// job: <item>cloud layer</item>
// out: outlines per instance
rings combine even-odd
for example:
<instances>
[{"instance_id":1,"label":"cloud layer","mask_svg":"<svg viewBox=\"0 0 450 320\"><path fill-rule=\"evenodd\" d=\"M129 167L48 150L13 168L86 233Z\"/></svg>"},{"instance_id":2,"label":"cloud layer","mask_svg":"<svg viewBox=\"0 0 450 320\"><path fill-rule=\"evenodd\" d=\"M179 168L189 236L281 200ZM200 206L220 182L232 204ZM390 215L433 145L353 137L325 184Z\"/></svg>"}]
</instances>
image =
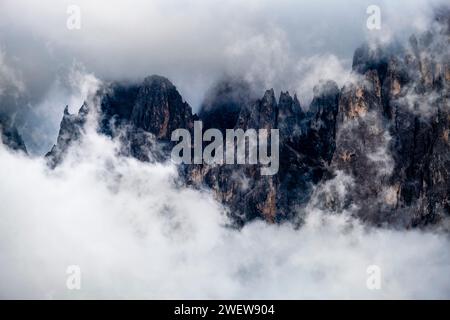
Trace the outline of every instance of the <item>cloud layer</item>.
<instances>
[{"instance_id":1,"label":"cloud layer","mask_svg":"<svg viewBox=\"0 0 450 320\"><path fill-rule=\"evenodd\" d=\"M305 225L298 229L289 224L271 225L261 222L250 223L241 230L227 228L223 208L214 201L209 193L176 187L176 169L170 164L150 164L116 156L116 143L88 128L82 144L72 149L62 166L51 172L41 160L13 154L0 146L0 175L5 183L0 184L0 200L2 216L0 220L0 298L249 298L254 299L295 298L450 298L450 284L447 280L450 261L448 236L418 231L400 231L366 228L346 214L330 215L318 209L311 203ZM70 291L66 287L66 267L77 264L81 269L81 290ZM381 290L367 290L367 269L371 264L381 267Z\"/></svg>"}]
</instances>

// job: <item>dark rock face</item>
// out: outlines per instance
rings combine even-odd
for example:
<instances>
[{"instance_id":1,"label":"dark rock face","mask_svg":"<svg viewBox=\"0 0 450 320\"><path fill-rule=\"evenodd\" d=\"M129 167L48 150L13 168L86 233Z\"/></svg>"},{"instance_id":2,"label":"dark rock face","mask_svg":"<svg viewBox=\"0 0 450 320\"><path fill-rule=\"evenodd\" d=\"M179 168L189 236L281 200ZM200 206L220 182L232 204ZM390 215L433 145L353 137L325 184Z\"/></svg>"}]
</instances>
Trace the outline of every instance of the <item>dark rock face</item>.
<instances>
[{"instance_id":1,"label":"dark rock face","mask_svg":"<svg viewBox=\"0 0 450 320\"><path fill-rule=\"evenodd\" d=\"M127 85L116 83L99 93L101 97L100 132L114 137L118 137L122 142L124 154L133 156L143 161L161 161L167 159L172 131L179 128L191 129L193 125L193 117L191 107L184 101L174 85L164 77L153 75L145 79L142 84L135 84Z\"/></svg>"},{"instance_id":2,"label":"dark rock face","mask_svg":"<svg viewBox=\"0 0 450 320\"><path fill-rule=\"evenodd\" d=\"M447 30L440 27L438 29L410 39L410 46L395 54L384 52L380 49L370 53L368 48L357 50L354 59L354 71L362 77L359 83L344 87L339 104L338 131L336 142L337 147L332 163L334 169L342 170L353 178L354 184L342 206L357 205L356 215L363 219L378 225L385 224L413 227L436 223L450 216L450 184L448 175L450 162L450 146L448 136L450 120L449 92L450 62L448 51L449 35Z\"/></svg>"},{"instance_id":3,"label":"dark rock face","mask_svg":"<svg viewBox=\"0 0 450 320\"><path fill-rule=\"evenodd\" d=\"M168 158L170 143L171 132L178 128L190 129L193 125L193 118L190 106L183 101L175 86L166 78L158 76L152 76L145 79L142 84L112 83L99 90L95 99L99 99L99 110L95 110L95 106L85 103L77 115L71 115L65 110L58 138L57 143L46 156L49 162L53 166L59 163L71 144L79 140L82 136L89 111L95 111L99 113L97 130L101 133L120 140L122 148L121 153L128 156L132 156L143 161L162 161Z\"/></svg>"},{"instance_id":4,"label":"dark rock face","mask_svg":"<svg viewBox=\"0 0 450 320\"><path fill-rule=\"evenodd\" d=\"M353 60L354 80L340 89L331 81L319 83L314 90L314 97L307 111L302 110L297 97L283 91L277 99L273 90L268 90L259 99L244 81L228 79L216 85L208 93L197 118L169 80L159 76L148 77L142 84L111 84L98 92L99 104L98 131L122 142L122 154L146 161L163 161L168 159L172 145L170 139L173 129L184 128L192 131L194 120L203 121L203 130L216 127L224 134L226 129L280 129L279 172L272 176L261 176L260 165L179 165L180 174L186 184L196 188L211 188L217 200L229 207L229 213L238 226L255 218L276 222L301 218L313 198L314 205L332 212L349 211L367 223L405 228L433 225L450 218L450 117L449 94L450 71L448 13L438 17L434 30L412 38L407 48L371 48L364 46L356 50ZM77 115L64 114L57 143L47 157L52 165L59 163L70 144L80 139L90 108L86 103ZM338 187L328 188L327 183L336 181Z\"/></svg>"},{"instance_id":5,"label":"dark rock face","mask_svg":"<svg viewBox=\"0 0 450 320\"><path fill-rule=\"evenodd\" d=\"M220 165L190 165L185 168L185 176L188 183L198 187L206 185L214 191L217 199L229 207L231 215L239 225L256 218L260 218L273 222L293 219L299 209L307 203L311 195L314 185L320 181L327 170L326 167L336 146L328 141L334 141L336 116L338 107L339 90L335 83L329 82L316 87L315 94L310 112L304 113L296 96L292 97L288 92L282 92L277 102L273 90L267 90L262 98L242 106L236 121L232 128L245 130L252 129L280 129L280 164L278 174L271 176L262 176L259 169L261 165L242 165L238 166ZM211 121L207 116L203 115L200 119L206 122Z\"/></svg>"},{"instance_id":6,"label":"dark rock face","mask_svg":"<svg viewBox=\"0 0 450 320\"><path fill-rule=\"evenodd\" d=\"M47 161L50 167L54 168L58 164L62 161L72 143L76 143L80 140L82 135L84 131L84 126L87 120L88 108L87 104L84 104L80 109L77 115L71 115L68 110L68 105L64 110L63 118L61 122L60 128L56 144L52 148L46 155Z\"/></svg>"},{"instance_id":7,"label":"dark rock face","mask_svg":"<svg viewBox=\"0 0 450 320\"><path fill-rule=\"evenodd\" d=\"M180 95L173 84L165 78L157 76L153 76L145 79L137 94L136 100L133 107L130 117L130 121L133 126L154 134L159 140L169 141L173 130L180 128L190 128L192 125L192 112L191 108L187 103L183 101Z\"/></svg>"},{"instance_id":8,"label":"dark rock face","mask_svg":"<svg viewBox=\"0 0 450 320\"><path fill-rule=\"evenodd\" d=\"M2 143L12 150L24 152L26 155L27 151L26 146L23 140L16 127L12 123L8 117L0 115L0 139L1 137L0 143Z\"/></svg>"},{"instance_id":9,"label":"dark rock face","mask_svg":"<svg viewBox=\"0 0 450 320\"><path fill-rule=\"evenodd\" d=\"M116 128L128 124L136 128L140 129L153 134L160 140L169 141L170 137L172 131L178 128L186 128L190 126L192 121L192 114L190 106L183 101L175 86L166 78L154 75L145 79L142 84L132 84L114 83L98 92L101 97L101 122L100 131L107 134L112 134Z\"/></svg>"}]
</instances>

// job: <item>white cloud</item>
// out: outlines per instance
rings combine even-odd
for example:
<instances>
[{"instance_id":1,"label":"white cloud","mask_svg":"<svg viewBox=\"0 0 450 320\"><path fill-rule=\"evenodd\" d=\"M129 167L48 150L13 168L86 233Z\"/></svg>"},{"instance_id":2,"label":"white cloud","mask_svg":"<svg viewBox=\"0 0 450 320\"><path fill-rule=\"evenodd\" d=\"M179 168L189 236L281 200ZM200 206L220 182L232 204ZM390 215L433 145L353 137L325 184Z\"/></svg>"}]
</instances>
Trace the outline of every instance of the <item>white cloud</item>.
<instances>
[{"instance_id":1,"label":"white cloud","mask_svg":"<svg viewBox=\"0 0 450 320\"><path fill-rule=\"evenodd\" d=\"M0 297L8 298L449 298L448 266L450 262L447 236L417 231L399 231L365 228L347 215L327 215L312 206L303 228L295 229L290 225L270 225L260 222L250 223L240 231L226 228L222 209L208 193L177 187L173 182L177 177L175 168L169 164L150 164L116 156L117 143L95 133L95 129L89 124L82 145L72 149L66 161L54 171L47 170L42 160L30 159L18 154L11 154L0 146L0 201L2 209L0 223ZM366 268L374 263L382 269L382 290L369 291L366 286ZM82 273L81 291L66 290L66 268L70 265L79 265Z\"/></svg>"}]
</instances>

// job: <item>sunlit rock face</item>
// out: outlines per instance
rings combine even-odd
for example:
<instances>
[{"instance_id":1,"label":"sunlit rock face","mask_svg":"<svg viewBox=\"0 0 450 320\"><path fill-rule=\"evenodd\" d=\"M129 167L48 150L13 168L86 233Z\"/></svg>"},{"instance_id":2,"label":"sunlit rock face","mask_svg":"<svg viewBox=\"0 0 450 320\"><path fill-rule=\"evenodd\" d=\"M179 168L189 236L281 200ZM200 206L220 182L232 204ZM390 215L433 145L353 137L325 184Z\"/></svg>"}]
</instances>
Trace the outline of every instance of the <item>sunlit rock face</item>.
<instances>
[{"instance_id":1,"label":"sunlit rock face","mask_svg":"<svg viewBox=\"0 0 450 320\"><path fill-rule=\"evenodd\" d=\"M71 144L82 138L88 115L96 112L98 132L120 140L120 153L144 161L167 161L174 142L170 141L172 130L183 128L192 132L195 120L201 120L204 125L203 129L216 128L224 133L227 129L280 129L280 161L278 173L272 176L261 176L260 165L180 165L179 170L183 183L191 187L211 189L218 201L224 204L237 226L254 219L263 219L269 222L294 221L301 222L307 207L313 197L317 206L335 213L346 211L371 224L405 228L435 225L450 217L450 139L449 88L450 74L448 12L437 17L433 29L423 35L413 36L406 47L375 47L363 46L355 51L353 59L353 80L340 88L332 81L323 81L314 88L314 98L309 106L301 106L296 96L284 91L277 96L272 88L256 90L243 80L227 78L217 84L208 92L197 117L168 78L152 76L137 84L115 83L105 85L95 97L100 103L84 104L77 115L71 115L65 110L57 143L47 155L51 167L58 164ZM328 181L337 181L337 186L329 188ZM346 192L337 192L343 185Z\"/></svg>"}]
</instances>

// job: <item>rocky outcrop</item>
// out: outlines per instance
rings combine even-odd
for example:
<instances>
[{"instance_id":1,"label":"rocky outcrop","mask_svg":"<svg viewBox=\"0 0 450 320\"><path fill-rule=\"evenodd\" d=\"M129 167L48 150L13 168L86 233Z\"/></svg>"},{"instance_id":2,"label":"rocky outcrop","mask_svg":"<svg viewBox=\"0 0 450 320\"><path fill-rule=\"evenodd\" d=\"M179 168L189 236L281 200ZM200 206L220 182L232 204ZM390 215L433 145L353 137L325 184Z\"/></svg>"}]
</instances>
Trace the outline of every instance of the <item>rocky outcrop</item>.
<instances>
[{"instance_id":1,"label":"rocky outcrop","mask_svg":"<svg viewBox=\"0 0 450 320\"><path fill-rule=\"evenodd\" d=\"M314 186L321 180L327 170L326 166L331 159L334 149L335 124L338 105L339 90L336 84L332 82L327 82L315 87L315 95L309 112L304 112L296 96L292 97L288 92L281 92L278 102L273 90L267 90L262 98L241 105L239 114L232 128L245 130L252 129L280 129L280 164L278 173L273 176L262 176L259 169L260 165L242 165L238 166L220 165L194 165L186 166L184 174L188 183L197 187L206 186L214 191L216 198L227 206L230 210L230 214L238 224L242 224L253 219L258 218L273 222L293 219L308 201ZM211 121L206 114L200 112L200 120L207 123ZM211 96L212 103L216 104Z\"/></svg>"},{"instance_id":2,"label":"rocky outcrop","mask_svg":"<svg viewBox=\"0 0 450 320\"><path fill-rule=\"evenodd\" d=\"M228 129L280 129L280 161L278 173L272 176L261 176L260 165L214 165L202 164L180 165L179 170L184 183L195 188L206 188L212 190L215 197L229 209L229 213L238 226L254 219L263 219L270 222L300 219L313 198L314 206L336 213L346 211L371 224L395 226L405 228L435 225L450 218L450 122L449 91L450 71L448 14L438 16L435 27L425 34L411 38L408 47L385 48L364 46L356 50L353 60L353 80L340 89L333 81L320 82L314 89L314 98L308 108L302 108L296 96L283 91L277 99L273 90L268 90L259 98L245 81L228 78L214 86L208 93L197 117L169 80L159 76L151 76L139 84L113 83L101 89L97 96L99 102L97 131L122 141L121 153L145 161L163 161L168 159L172 145L170 137L173 130L181 128L192 130L194 121L203 121L203 130L216 127L223 133ZM47 157L53 166L59 164L70 145L82 137L87 115L93 108L86 103L77 115L71 115L65 110L57 143ZM336 186L329 187L333 180Z\"/></svg>"},{"instance_id":3,"label":"rocky outcrop","mask_svg":"<svg viewBox=\"0 0 450 320\"><path fill-rule=\"evenodd\" d=\"M344 87L339 104L338 131L336 142L337 148L333 157L332 166L334 170L342 170L353 178L354 182L340 206L344 207L356 206L355 214L362 219L378 225L386 224L412 227L433 224L446 219L450 216L450 184L449 180L450 154L450 145L448 141L448 130L450 122L449 91L449 78L445 76L449 71L450 60L448 52L449 36L448 30L438 24L433 30L417 37L412 36L408 47L396 50L379 48L372 50L366 46L356 51L353 65L354 71L360 78L357 82Z\"/></svg>"},{"instance_id":4,"label":"rocky outcrop","mask_svg":"<svg viewBox=\"0 0 450 320\"><path fill-rule=\"evenodd\" d=\"M16 127L12 123L11 119L5 116L0 115L0 143L2 143L12 150L17 151L21 151L27 154L26 146L23 140Z\"/></svg>"},{"instance_id":5,"label":"rocky outcrop","mask_svg":"<svg viewBox=\"0 0 450 320\"><path fill-rule=\"evenodd\" d=\"M121 140L121 154L131 156L143 161L162 161L168 158L171 132L178 128L192 129L193 123L193 116L190 106L183 101L175 86L166 78L154 75L146 78L141 84L121 83L114 83L108 84L101 88L93 99L98 102L99 107L94 103L84 103L77 115L71 115L66 107L61 124L57 142L46 156L50 165L54 166L60 162L72 143L79 141L82 136L89 112L94 112L98 114L97 129L99 133Z\"/></svg>"}]
</instances>

